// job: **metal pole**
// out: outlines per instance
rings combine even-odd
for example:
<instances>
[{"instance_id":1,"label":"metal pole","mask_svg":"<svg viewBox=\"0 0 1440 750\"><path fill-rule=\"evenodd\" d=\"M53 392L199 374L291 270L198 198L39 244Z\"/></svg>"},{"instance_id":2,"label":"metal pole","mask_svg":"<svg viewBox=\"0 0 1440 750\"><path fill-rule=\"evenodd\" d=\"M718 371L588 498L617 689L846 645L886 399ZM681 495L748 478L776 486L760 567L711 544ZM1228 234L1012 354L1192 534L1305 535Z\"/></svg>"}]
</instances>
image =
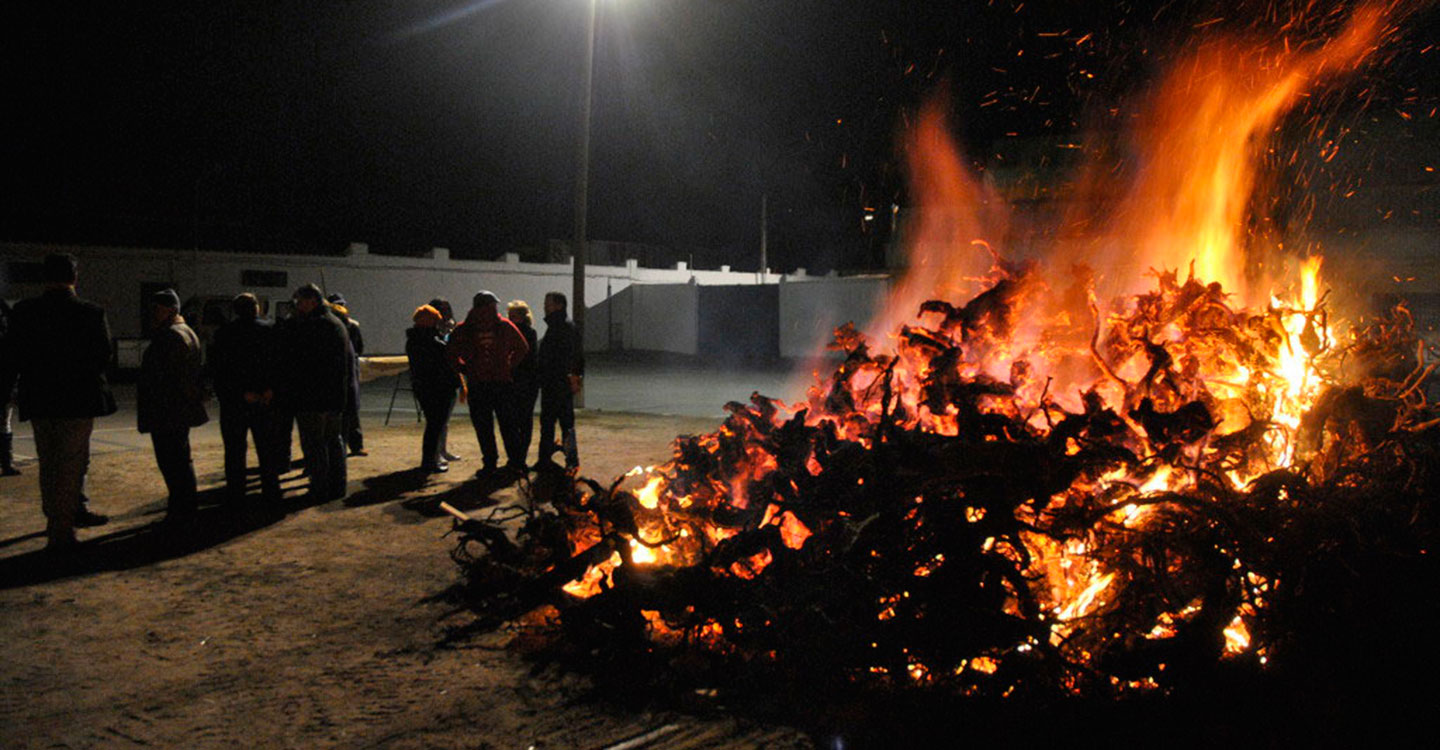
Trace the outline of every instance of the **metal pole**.
<instances>
[{"instance_id":1,"label":"metal pole","mask_svg":"<svg viewBox=\"0 0 1440 750\"><path fill-rule=\"evenodd\" d=\"M593 72L598 0L590 0L589 5L582 78L583 94L577 161L577 172L574 203L574 243L572 248L573 270L572 299L572 317L583 352L585 337L585 289L587 234L588 178ZM581 390L575 397L575 405L582 408L584 404L583 384Z\"/></svg>"},{"instance_id":2,"label":"metal pole","mask_svg":"<svg viewBox=\"0 0 1440 750\"><path fill-rule=\"evenodd\" d=\"M761 283L765 283L768 266L768 194L762 194L761 217L760 256L760 279Z\"/></svg>"}]
</instances>

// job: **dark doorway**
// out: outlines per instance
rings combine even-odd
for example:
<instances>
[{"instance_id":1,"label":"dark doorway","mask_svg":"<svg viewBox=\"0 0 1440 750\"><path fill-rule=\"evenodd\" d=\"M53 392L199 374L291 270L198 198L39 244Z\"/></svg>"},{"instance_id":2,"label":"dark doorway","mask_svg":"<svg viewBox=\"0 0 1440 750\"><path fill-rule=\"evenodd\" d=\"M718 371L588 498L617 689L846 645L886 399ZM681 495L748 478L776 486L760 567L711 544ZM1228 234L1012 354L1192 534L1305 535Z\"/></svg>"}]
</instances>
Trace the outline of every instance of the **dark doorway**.
<instances>
[{"instance_id":1,"label":"dark doorway","mask_svg":"<svg viewBox=\"0 0 1440 750\"><path fill-rule=\"evenodd\" d=\"M698 286L698 353L701 357L714 360L771 361L779 358L779 290L777 285L745 285L741 286Z\"/></svg>"}]
</instances>

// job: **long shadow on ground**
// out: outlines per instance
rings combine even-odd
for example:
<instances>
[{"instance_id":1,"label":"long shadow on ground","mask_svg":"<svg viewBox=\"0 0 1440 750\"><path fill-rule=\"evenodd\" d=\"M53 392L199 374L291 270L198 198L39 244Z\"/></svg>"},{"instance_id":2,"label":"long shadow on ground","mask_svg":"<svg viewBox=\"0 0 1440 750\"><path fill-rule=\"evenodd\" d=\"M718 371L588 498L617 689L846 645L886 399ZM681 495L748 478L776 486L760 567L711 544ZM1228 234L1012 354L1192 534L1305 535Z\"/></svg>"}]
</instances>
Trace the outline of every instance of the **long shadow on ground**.
<instances>
[{"instance_id":1,"label":"long shadow on ground","mask_svg":"<svg viewBox=\"0 0 1440 750\"><path fill-rule=\"evenodd\" d=\"M244 503L218 503L224 489L216 488L200 492L200 507L192 518L172 523L161 519L140 526L118 530L84 541L72 551L58 554L40 550L0 559L0 589L15 588L104 571L127 570L189 555L230 541L278 522L289 513L319 504L304 497L289 498L278 504L265 503L252 494ZM0 548L22 539L44 535L40 532L0 542Z\"/></svg>"}]
</instances>

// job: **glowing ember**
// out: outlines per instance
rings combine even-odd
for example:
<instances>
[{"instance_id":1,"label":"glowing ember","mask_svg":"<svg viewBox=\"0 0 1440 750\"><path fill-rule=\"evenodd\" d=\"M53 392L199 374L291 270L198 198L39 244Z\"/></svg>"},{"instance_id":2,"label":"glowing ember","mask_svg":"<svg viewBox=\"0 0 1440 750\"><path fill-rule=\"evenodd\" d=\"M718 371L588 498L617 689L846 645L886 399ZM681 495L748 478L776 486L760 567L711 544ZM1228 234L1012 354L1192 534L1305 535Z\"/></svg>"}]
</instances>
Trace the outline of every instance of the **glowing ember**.
<instances>
[{"instance_id":1,"label":"glowing ember","mask_svg":"<svg viewBox=\"0 0 1440 750\"><path fill-rule=\"evenodd\" d=\"M1065 664L1063 685L1149 690L1163 683L1171 649L1207 649L1230 658L1269 663L1261 624L1281 578L1265 564L1275 537L1237 532L1237 517L1266 501L1281 509L1340 464L1349 432L1327 426L1347 398L1341 375L1347 355L1383 347L1331 317L1317 256L1298 261L1294 279L1247 275L1245 221L1264 139L1293 103L1322 78L1356 67L1387 32L1379 10L1359 11L1334 40L1293 54L1216 40L1182 60L1153 97L1136 147L1141 167L1101 235L1062 237L1055 260L1103 262L1110 279L1080 268L1061 284L1038 263L1011 263L985 237L1000 237L998 207L949 141L939 103L919 120L908 149L921 211L909 271L867 336L847 326L835 334L846 361L793 405L755 395L712 434L680 439L670 463L636 471L638 490L590 488L566 519L573 555L612 539L563 590L577 599L595 597L635 576L701 570L716 600L744 602L740 587L763 588L776 599L717 618L659 597L642 612L656 642L673 642L681 632L709 646L771 654L793 645L782 627L770 632L774 609L793 606L801 620L821 607L805 601L828 576L842 576L848 599L834 609L865 624L870 648L851 673L928 684L956 678L965 691L1020 664ZM1427 371L1387 385L1390 405L1410 399ZM947 634L940 643L906 641L919 631ZM1103 304L1099 287L1128 292Z\"/></svg>"}]
</instances>

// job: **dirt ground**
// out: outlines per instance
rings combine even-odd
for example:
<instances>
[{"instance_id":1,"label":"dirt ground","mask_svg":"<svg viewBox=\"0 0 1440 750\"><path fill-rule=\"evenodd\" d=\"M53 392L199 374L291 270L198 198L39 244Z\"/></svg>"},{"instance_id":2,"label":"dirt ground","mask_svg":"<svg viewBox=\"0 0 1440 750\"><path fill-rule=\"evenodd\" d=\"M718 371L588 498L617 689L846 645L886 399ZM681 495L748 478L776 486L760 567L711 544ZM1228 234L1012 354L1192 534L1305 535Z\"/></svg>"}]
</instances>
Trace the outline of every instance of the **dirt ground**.
<instances>
[{"instance_id":1,"label":"dirt ground","mask_svg":"<svg viewBox=\"0 0 1440 750\"><path fill-rule=\"evenodd\" d=\"M440 498L467 509L518 500L514 487L482 499L471 476L480 463L472 432L458 418L452 427L451 448L467 457L447 474L426 478L407 471L418 462L420 430L415 424L366 424L369 456L350 460L350 497L307 509L293 498L278 512L256 507L235 511L208 505L194 527L182 534L157 526L164 507L164 487L148 451L124 450L94 456L88 491L96 510L112 516L110 525L81 531L82 555L67 566L42 555L43 522L33 462L21 466L24 476L0 480L0 744L7 748L220 747L333 748L651 748L810 747L808 737L790 728L761 726L744 719L628 709L594 696L585 678L528 663L506 647L507 637L500 633L458 649L438 648L445 606L421 601L455 581L457 567L448 559L450 520L436 509ZM604 478L666 459L674 435L714 429L718 419L582 413L578 426L586 475ZM209 503L221 481L221 445L211 430L194 441L194 462ZM287 474L287 496L298 497L304 479Z\"/></svg>"}]
</instances>

